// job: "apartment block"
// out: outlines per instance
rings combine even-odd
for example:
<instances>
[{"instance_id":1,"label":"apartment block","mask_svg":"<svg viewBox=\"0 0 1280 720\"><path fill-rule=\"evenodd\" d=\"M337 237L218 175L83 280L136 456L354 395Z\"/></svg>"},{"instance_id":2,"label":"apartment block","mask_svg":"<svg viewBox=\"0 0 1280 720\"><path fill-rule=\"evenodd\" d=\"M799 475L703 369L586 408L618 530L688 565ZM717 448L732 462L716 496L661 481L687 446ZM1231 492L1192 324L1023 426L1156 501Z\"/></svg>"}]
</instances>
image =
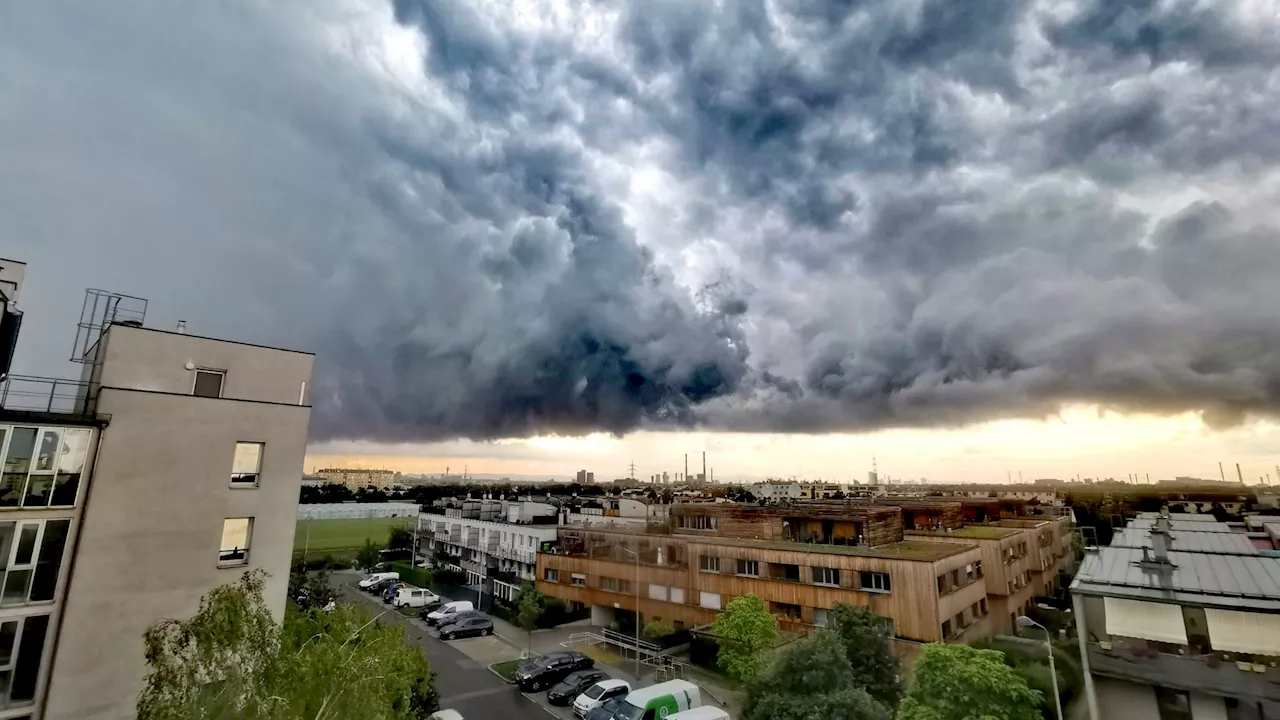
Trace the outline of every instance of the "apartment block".
<instances>
[{"instance_id":1,"label":"apartment block","mask_svg":"<svg viewBox=\"0 0 1280 720\"><path fill-rule=\"evenodd\" d=\"M1071 588L1090 715L1093 720L1258 720L1280 717L1280 558L1257 550L1247 536L1211 519L1181 520L1145 513L1116 535L1111 545L1087 553Z\"/></svg>"},{"instance_id":2,"label":"apartment block","mask_svg":"<svg viewBox=\"0 0 1280 720\"><path fill-rule=\"evenodd\" d=\"M979 546L903 537L902 508L867 505L807 503L779 506L698 503L673 505L665 522L642 529L561 527L558 549L538 556L538 588L546 594L592 608L593 623L608 624L616 612L641 613L645 622L661 619L682 628L708 624L733 598L752 593L762 599L784 628L797 630L825 625L827 612L839 602L867 606L892 622L895 637L920 642L973 639L986 634L984 622L990 612L984 582L984 561ZM958 578L957 582L943 588L940 578Z\"/></svg>"},{"instance_id":3,"label":"apartment block","mask_svg":"<svg viewBox=\"0 0 1280 720\"><path fill-rule=\"evenodd\" d=\"M531 501L478 500L442 504L426 509L418 516L419 562L430 562L466 573L467 584L481 588L481 594L508 601L514 600L522 582L536 578L537 552L546 544L555 542L560 514L559 508L549 504Z\"/></svg>"},{"instance_id":4,"label":"apartment block","mask_svg":"<svg viewBox=\"0 0 1280 720\"><path fill-rule=\"evenodd\" d=\"M254 568L269 572L265 597L273 610L283 616L300 479L310 411L307 394L312 355L146 328L141 313L126 313L128 297L99 293L109 310L89 317L80 329L90 331L76 358L86 363L80 381L10 375L0 387L0 456L3 460L0 517L0 719L120 719L133 717L145 675L143 633L159 619L188 617L198 611L200 596Z\"/></svg>"},{"instance_id":5,"label":"apartment block","mask_svg":"<svg viewBox=\"0 0 1280 720\"><path fill-rule=\"evenodd\" d=\"M396 481L396 473L390 470L337 468L326 468L318 471L317 475L327 483L344 485L353 491L367 488L375 488L384 490L392 488Z\"/></svg>"}]
</instances>

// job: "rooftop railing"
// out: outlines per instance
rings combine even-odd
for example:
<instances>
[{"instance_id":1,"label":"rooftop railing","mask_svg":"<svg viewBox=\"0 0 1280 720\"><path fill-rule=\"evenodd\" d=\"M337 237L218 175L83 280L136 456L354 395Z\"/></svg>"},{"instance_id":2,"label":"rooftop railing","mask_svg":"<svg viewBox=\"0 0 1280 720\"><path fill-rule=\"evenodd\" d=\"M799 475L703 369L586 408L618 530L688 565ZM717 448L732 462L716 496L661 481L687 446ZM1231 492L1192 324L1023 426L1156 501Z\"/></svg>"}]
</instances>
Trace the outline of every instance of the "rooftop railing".
<instances>
[{"instance_id":1,"label":"rooftop railing","mask_svg":"<svg viewBox=\"0 0 1280 720\"><path fill-rule=\"evenodd\" d=\"M8 375L0 385L0 408L24 411L73 414L84 414L85 401L89 392L89 383L67 379L20 375Z\"/></svg>"}]
</instances>

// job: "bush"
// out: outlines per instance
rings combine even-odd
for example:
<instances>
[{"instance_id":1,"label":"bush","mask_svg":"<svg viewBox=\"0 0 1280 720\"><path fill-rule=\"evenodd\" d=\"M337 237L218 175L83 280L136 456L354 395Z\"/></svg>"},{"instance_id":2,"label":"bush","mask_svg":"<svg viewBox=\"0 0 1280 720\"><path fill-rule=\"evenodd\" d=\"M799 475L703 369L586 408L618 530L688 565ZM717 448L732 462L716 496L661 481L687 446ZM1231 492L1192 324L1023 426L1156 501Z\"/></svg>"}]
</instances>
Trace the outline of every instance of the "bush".
<instances>
[{"instance_id":1,"label":"bush","mask_svg":"<svg viewBox=\"0 0 1280 720\"><path fill-rule=\"evenodd\" d=\"M390 562L389 567L390 571L398 572L401 580L415 586L425 588L430 586L434 579L434 573L427 569L416 567L407 562Z\"/></svg>"},{"instance_id":2,"label":"bush","mask_svg":"<svg viewBox=\"0 0 1280 720\"><path fill-rule=\"evenodd\" d=\"M444 585L464 586L466 582L466 573L449 568L434 570L434 578L437 583Z\"/></svg>"},{"instance_id":3,"label":"bush","mask_svg":"<svg viewBox=\"0 0 1280 720\"><path fill-rule=\"evenodd\" d=\"M643 629L643 634L648 638L655 641L661 641L676 633L675 626L659 621L653 621L646 624Z\"/></svg>"}]
</instances>

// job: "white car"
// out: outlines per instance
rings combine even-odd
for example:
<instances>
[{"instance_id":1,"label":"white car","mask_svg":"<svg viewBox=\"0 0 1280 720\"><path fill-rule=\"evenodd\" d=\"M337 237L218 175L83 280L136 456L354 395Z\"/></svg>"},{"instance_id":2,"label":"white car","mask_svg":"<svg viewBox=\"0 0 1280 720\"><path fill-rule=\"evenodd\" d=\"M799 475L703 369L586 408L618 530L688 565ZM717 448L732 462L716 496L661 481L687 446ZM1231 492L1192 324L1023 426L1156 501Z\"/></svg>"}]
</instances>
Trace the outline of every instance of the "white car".
<instances>
[{"instance_id":1,"label":"white car","mask_svg":"<svg viewBox=\"0 0 1280 720\"><path fill-rule=\"evenodd\" d=\"M396 572L376 572L365 576L358 582L358 587L362 589L367 589L384 580L393 579L398 580L400 575Z\"/></svg>"},{"instance_id":2,"label":"white car","mask_svg":"<svg viewBox=\"0 0 1280 720\"><path fill-rule=\"evenodd\" d=\"M449 709L443 709L429 716L429 720L464 720L463 716L457 711Z\"/></svg>"},{"instance_id":3,"label":"white car","mask_svg":"<svg viewBox=\"0 0 1280 720\"><path fill-rule=\"evenodd\" d=\"M453 601L443 605L436 610L429 613L426 618L428 625L441 625L446 624L460 614L474 610L474 604L470 601Z\"/></svg>"},{"instance_id":4,"label":"white car","mask_svg":"<svg viewBox=\"0 0 1280 720\"><path fill-rule=\"evenodd\" d=\"M398 607L424 607L433 603L440 601L440 597L430 590L421 588L407 587L399 589L392 601L393 606Z\"/></svg>"},{"instance_id":5,"label":"white car","mask_svg":"<svg viewBox=\"0 0 1280 720\"><path fill-rule=\"evenodd\" d=\"M596 683L575 698L572 706L575 715L580 718L585 716L588 712L598 707L614 697L621 697L627 695L631 689L628 682L618 679L605 679Z\"/></svg>"}]
</instances>

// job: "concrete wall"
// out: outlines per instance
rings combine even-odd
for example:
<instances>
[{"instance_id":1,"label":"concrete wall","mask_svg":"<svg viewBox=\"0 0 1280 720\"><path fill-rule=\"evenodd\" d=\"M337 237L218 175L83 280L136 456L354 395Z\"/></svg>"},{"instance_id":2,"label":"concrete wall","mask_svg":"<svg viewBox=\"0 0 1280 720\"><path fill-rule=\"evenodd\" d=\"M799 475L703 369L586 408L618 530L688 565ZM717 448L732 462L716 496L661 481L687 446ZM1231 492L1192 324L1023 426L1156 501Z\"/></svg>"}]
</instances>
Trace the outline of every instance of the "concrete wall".
<instances>
[{"instance_id":1,"label":"concrete wall","mask_svg":"<svg viewBox=\"0 0 1280 720\"><path fill-rule=\"evenodd\" d=\"M223 398L298 405L302 383L310 381L314 358L311 354L268 348L130 326L113 325L105 335L105 358L100 376L101 386L191 395L196 371L185 369L188 362L198 367L226 371L223 389ZM309 404L310 390L308 385L301 404Z\"/></svg>"},{"instance_id":2,"label":"concrete wall","mask_svg":"<svg viewBox=\"0 0 1280 720\"><path fill-rule=\"evenodd\" d=\"M236 581L246 568L267 570L266 601L274 612L283 615L310 409L296 404L300 383L309 378L311 356L212 341L114 326L97 410L112 417L103 433L96 467L82 500L85 504L44 718L130 718L145 677L142 635L157 619L189 617L198 610L200 598L212 588ZM218 559L224 518L254 517L247 566L220 569ZM190 384L185 362L227 368L226 397L247 397L259 402L189 396ZM229 487L236 441L265 442L258 487ZM112 384L136 386L145 392L111 389ZM281 360L281 367L272 366L263 352Z\"/></svg>"},{"instance_id":3,"label":"concrete wall","mask_svg":"<svg viewBox=\"0 0 1280 720\"><path fill-rule=\"evenodd\" d=\"M1154 690L1151 686L1095 676L1095 682L1100 720L1159 720L1159 713Z\"/></svg>"}]
</instances>

